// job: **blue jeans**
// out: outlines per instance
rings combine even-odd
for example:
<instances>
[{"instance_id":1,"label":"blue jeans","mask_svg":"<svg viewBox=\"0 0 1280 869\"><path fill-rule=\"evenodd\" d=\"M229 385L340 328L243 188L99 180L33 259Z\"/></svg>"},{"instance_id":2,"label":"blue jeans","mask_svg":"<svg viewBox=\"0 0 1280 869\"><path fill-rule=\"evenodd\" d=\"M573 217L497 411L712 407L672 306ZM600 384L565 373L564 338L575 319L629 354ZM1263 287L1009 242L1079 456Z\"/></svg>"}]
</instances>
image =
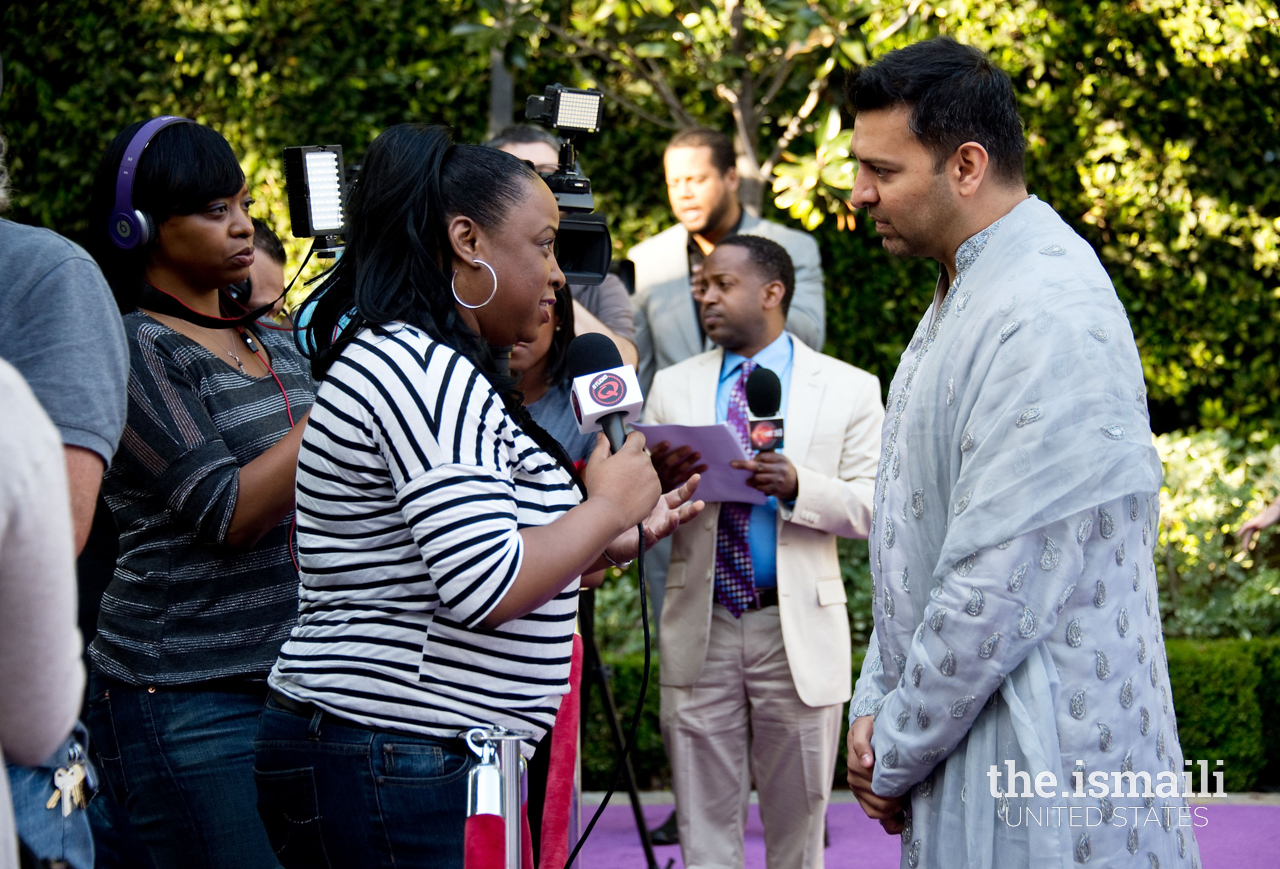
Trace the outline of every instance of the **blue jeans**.
<instances>
[{"instance_id":1,"label":"blue jeans","mask_svg":"<svg viewBox=\"0 0 1280 869\"><path fill-rule=\"evenodd\" d=\"M55 792L53 781L56 769L69 767L77 758L87 762L85 751L88 741L83 725L77 722L72 733L42 765L35 767L21 767L6 763L16 829L20 838L36 857L53 862L61 861L72 869L92 869L95 863L93 838L87 811L75 808L67 817L63 816L60 803L51 810L46 807L46 800ZM97 781L97 773L90 771L92 783Z\"/></svg>"},{"instance_id":2,"label":"blue jeans","mask_svg":"<svg viewBox=\"0 0 1280 869\"><path fill-rule=\"evenodd\" d=\"M95 673L91 673L87 725L96 744L104 782L125 810L158 869L279 869L256 809L257 794L253 778L253 740L265 698L265 684L241 680L223 680L193 688L137 687Z\"/></svg>"},{"instance_id":3,"label":"blue jeans","mask_svg":"<svg viewBox=\"0 0 1280 869\"><path fill-rule=\"evenodd\" d=\"M257 740L255 773L259 792L259 810L280 861L288 869L395 867L399 869L462 869L468 773L477 761L460 740L445 740L361 728L327 713L302 714L280 708L272 698L263 712Z\"/></svg>"}]
</instances>

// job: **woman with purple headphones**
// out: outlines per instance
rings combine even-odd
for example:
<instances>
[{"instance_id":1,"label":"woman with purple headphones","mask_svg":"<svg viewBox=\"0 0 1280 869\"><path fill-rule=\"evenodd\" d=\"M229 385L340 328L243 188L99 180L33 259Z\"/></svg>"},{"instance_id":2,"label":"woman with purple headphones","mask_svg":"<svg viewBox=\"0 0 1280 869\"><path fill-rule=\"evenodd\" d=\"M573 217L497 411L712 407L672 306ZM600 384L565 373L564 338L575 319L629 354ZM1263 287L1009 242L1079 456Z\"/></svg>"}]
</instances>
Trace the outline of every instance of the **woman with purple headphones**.
<instances>
[{"instance_id":1,"label":"woman with purple headphones","mask_svg":"<svg viewBox=\"0 0 1280 869\"><path fill-rule=\"evenodd\" d=\"M296 618L298 578L292 540L295 471L302 435L314 395L313 383L287 332L272 330L230 299L225 289L247 278L254 256L249 194L242 171L227 141L215 131L185 119L161 118L127 127L109 145L95 177L92 208L97 237L92 248L122 311L131 353L127 429L102 487L120 536L120 554L88 653L92 663L88 723L107 782L160 869L278 867L259 815L253 772L253 740L267 693L265 679Z\"/></svg>"}]
</instances>

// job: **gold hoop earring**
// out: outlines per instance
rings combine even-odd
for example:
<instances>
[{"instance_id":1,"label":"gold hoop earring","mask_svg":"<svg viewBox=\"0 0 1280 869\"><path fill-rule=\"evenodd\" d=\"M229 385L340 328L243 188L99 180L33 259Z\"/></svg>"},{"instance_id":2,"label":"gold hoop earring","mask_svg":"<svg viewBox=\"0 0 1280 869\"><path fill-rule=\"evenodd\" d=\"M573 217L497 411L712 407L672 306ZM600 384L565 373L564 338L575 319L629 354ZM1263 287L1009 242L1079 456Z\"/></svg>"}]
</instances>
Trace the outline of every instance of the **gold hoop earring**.
<instances>
[{"instance_id":1,"label":"gold hoop earring","mask_svg":"<svg viewBox=\"0 0 1280 869\"><path fill-rule=\"evenodd\" d=\"M451 290L456 302L463 307L469 309L473 310L481 308L489 304L496 295L498 284L496 273L493 268L489 264L482 260L476 259L474 262L484 266L491 274L493 281L493 289L489 297L483 302L477 305L472 305L465 302L458 296L456 289L456 270L451 278Z\"/></svg>"}]
</instances>

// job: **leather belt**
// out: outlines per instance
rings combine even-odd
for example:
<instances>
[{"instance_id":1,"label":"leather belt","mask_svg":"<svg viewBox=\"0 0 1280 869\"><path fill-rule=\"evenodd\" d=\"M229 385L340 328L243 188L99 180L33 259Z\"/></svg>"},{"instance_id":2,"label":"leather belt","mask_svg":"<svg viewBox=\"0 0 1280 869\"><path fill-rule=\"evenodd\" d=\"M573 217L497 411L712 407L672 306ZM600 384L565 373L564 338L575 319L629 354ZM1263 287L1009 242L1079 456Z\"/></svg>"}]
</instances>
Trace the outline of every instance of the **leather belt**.
<instances>
[{"instance_id":1,"label":"leather belt","mask_svg":"<svg viewBox=\"0 0 1280 869\"><path fill-rule=\"evenodd\" d=\"M319 715L322 721L326 719L332 723L340 726L379 733L383 733L387 731L352 721L324 710L312 703L297 700L274 688L270 688L266 705L310 720Z\"/></svg>"},{"instance_id":2,"label":"leather belt","mask_svg":"<svg viewBox=\"0 0 1280 869\"><path fill-rule=\"evenodd\" d=\"M746 606L746 610L759 610L773 606L778 606L778 594L776 588L757 588L756 599Z\"/></svg>"},{"instance_id":3,"label":"leather belt","mask_svg":"<svg viewBox=\"0 0 1280 869\"><path fill-rule=\"evenodd\" d=\"M342 727L357 729L381 735L396 735L402 732L372 726L356 722L322 709L313 703L297 700L274 688L270 688L266 705L310 720L320 715L321 725L325 722ZM461 735L457 738L438 737L421 734L402 733L413 739L439 743L457 753L467 754L465 742Z\"/></svg>"}]
</instances>

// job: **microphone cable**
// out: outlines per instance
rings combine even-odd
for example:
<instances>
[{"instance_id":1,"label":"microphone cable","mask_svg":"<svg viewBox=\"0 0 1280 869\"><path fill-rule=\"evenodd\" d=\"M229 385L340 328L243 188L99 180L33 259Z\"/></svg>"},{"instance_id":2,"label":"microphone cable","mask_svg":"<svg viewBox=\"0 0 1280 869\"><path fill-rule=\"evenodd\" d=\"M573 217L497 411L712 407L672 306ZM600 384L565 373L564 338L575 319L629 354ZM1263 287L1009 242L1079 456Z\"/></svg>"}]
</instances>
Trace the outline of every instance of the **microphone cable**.
<instances>
[{"instance_id":1,"label":"microphone cable","mask_svg":"<svg viewBox=\"0 0 1280 869\"><path fill-rule=\"evenodd\" d=\"M572 869L575 860L607 806L622 777L626 762L634 747L638 726L642 714L650 674L651 654L651 641L648 620L644 567L645 537L643 523L637 526L639 537L637 568L643 637L643 664L641 686L623 750L616 765L612 782L601 803L564 864L567 869ZM643 830L643 834L647 836L649 831Z\"/></svg>"}]
</instances>

